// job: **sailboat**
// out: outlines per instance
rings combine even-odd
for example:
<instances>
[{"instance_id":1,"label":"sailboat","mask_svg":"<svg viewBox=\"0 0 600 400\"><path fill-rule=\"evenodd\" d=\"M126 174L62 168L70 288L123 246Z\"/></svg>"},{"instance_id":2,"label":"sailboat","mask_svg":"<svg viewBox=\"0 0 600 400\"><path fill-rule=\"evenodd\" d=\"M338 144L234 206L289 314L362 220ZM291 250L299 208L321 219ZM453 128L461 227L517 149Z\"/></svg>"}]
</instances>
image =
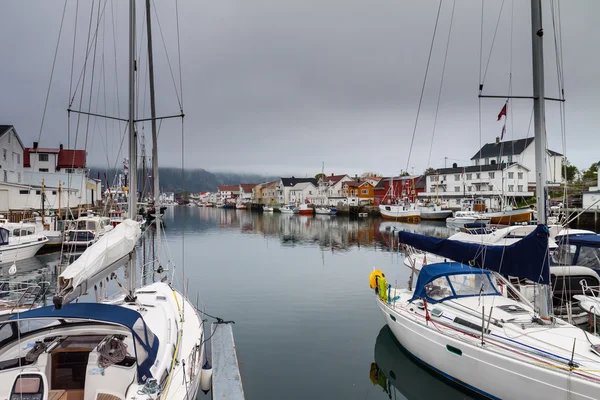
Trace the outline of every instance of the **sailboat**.
<instances>
[{"instance_id":1,"label":"sailboat","mask_svg":"<svg viewBox=\"0 0 600 400\"><path fill-rule=\"evenodd\" d=\"M204 355L204 324L196 309L184 295L162 280L136 289L136 256L135 245L141 233L140 226L136 220L137 186L136 167L131 172L128 217L86 250L79 259L64 270L59 279L61 289L54 299L54 306L43 307L15 315L0 325L3 339L0 343L0 391L6 398L55 399L72 398L84 399L98 398L108 400L127 399L139 397L161 399L195 399L200 385ZM127 284L122 295L112 300L94 303L71 303L76 297L86 291L125 261L127 262ZM135 103L135 0L129 0L129 151L131 160L136 160ZM150 3L146 2L147 26L150 30Z\"/></svg>"},{"instance_id":2,"label":"sailboat","mask_svg":"<svg viewBox=\"0 0 600 400\"><path fill-rule=\"evenodd\" d=\"M413 288L414 269L407 289L393 289L381 271L372 271L369 284L375 291L376 301L395 337L416 358L447 378L485 397L511 399L552 399L556 398L587 399L597 398L600 390L600 339L570 324L550 316L549 230L546 224L546 157L541 0L532 0L533 86L536 159L536 194L540 224L530 234L511 244L499 246L440 239L399 231L399 243L455 261L445 261L423 265ZM536 308L501 275L508 275L536 282L538 292ZM510 289L517 298L503 296L501 291Z\"/></svg>"}]
</instances>

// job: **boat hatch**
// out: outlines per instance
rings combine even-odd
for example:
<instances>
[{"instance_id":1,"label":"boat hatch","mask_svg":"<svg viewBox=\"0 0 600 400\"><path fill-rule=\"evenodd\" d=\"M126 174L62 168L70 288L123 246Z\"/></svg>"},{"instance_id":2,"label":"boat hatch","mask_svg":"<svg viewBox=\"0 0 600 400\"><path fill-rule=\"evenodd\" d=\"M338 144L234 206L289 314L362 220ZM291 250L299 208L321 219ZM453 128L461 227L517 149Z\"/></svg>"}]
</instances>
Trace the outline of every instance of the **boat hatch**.
<instances>
[{"instance_id":1,"label":"boat hatch","mask_svg":"<svg viewBox=\"0 0 600 400\"><path fill-rule=\"evenodd\" d=\"M489 271L484 270L453 262L444 262L424 266L420 272L411 302L420 298L424 298L430 303L438 303L445 300L457 298L490 295L500 295L493 282Z\"/></svg>"},{"instance_id":2,"label":"boat hatch","mask_svg":"<svg viewBox=\"0 0 600 400\"><path fill-rule=\"evenodd\" d=\"M495 306L496 308L501 309L501 310L510 314L515 314L528 313L528 311L521 307L517 305L508 304L510 305L505 305Z\"/></svg>"}]
</instances>

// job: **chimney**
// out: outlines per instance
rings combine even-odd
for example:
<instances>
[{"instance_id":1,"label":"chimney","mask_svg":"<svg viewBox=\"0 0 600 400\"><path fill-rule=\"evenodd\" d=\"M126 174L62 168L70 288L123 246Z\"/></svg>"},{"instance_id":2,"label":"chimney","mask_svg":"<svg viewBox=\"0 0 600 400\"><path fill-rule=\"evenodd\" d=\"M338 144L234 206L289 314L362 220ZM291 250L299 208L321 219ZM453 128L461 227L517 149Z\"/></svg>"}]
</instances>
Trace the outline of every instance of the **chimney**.
<instances>
[{"instance_id":1,"label":"chimney","mask_svg":"<svg viewBox=\"0 0 600 400\"><path fill-rule=\"evenodd\" d=\"M500 137L496 137L496 144L499 144L500 142Z\"/></svg>"},{"instance_id":2,"label":"chimney","mask_svg":"<svg viewBox=\"0 0 600 400\"><path fill-rule=\"evenodd\" d=\"M458 168L457 163L453 163L453 168L457 168L457 166Z\"/></svg>"},{"instance_id":3,"label":"chimney","mask_svg":"<svg viewBox=\"0 0 600 400\"><path fill-rule=\"evenodd\" d=\"M33 148L36 149L38 148L38 142L33 142Z\"/></svg>"},{"instance_id":4,"label":"chimney","mask_svg":"<svg viewBox=\"0 0 600 400\"><path fill-rule=\"evenodd\" d=\"M59 146L59 149L62 150L63 150L63 146L62 142Z\"/></svg>"},{"instance_id":5,"label":"chimney","mask_svg":"<svg viewBox=\"0 0 600 400\"><path fill-rule=\"evenodd\" d=\"M331 176L332 177L335 175L332 173Z\"/></svg>"}]
</instances>

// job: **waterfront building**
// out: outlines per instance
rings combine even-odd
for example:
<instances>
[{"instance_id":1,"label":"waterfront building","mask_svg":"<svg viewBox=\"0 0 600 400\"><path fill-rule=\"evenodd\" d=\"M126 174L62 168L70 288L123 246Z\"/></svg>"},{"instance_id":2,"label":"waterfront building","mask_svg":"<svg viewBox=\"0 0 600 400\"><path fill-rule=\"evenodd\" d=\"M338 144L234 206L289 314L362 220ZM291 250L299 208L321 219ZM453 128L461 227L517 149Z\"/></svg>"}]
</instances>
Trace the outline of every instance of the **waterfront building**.
<instances>
[{"instance_id":1,"label":"waterfront building","mask_svg":"<svg viewBox=\"0 0 600 400\"><path fill-rule=\"evenodd\" d=\"M374 188L374 202L376 206L384 202L384 197L386 203L395 201L397 199L406 199L411 202L417 202L419 194L425 192L426 180L424 175L408 175L381 179ZM393 190L389 191L391 187Z\"/></svg>"},{"instance_id":2,"label":"waterfront building","mask_svg":"<svg viewBox=\"0 0 600 400\"><path fill-rule=\"evenodd\" d=\"M254 201L259 204L270 205L278 203L277 194L278 188L280 181L276 181L267 182L256 186L253 190L254 194Z\"/></svg>"},{"instance_id":3,"label":"waterfront building","mask_svg":"<svg viewBox=\"0 0 600 400\"><path fill-rule=\"evenodd\" d=\"M597 165L597 186L593 187L590 187L588 191L583 193L582 198L582 206L585 210L589 208L595 210L600 210L600 161Z\"/></svg>"},{"instance_id":4,"label":"waterfront building","mask_svg":"<svg viewBox=\"0 0 600 400\"><path fill-rule=\"evenodd\" d=\"M313 182L299 182L289 189L289 204L299 204L307 202L318 205L322 205L326 204L327 198L323 195L319 195L317 187Z\"/></svg>"},{"instance_id":5,"label":"waterfront building","mask_svg":"<svg viewBox=\"0 0 600 400\"><path fill-rule=\"evenodd\" d=\"M332 174L323 178L323 184L325 193L328 198L328 205L336 207L340 202L347 205L347 198L343 192L343 185L345 182L352 181L352 178L346 174L340 175L336 175Z\"/></svg>"},{"instance_id":6,"label":"waterfront building","mask_svg":"<svg viewBox=\"0 0 600 400\"><path fill-rule=\"evenodd\" d=\"M315 192L318 184L316 178L297 178L293 177L287 178L282 178L278 181L278 185L276 189L276 193L277 203L282 204L287 204L292 202L290 193L292 189L299 183L311 183L315 188ZM294 190L297 191L298 189Z\"/></svg>"},{"instance_id":7,"label":"waterfront building","mask_svg":"<svg viewBox=\"0 0 600 400\"><path fill-rule=\"evenodd\" d=\"M239 197L240 190L239 186L227 185L221 185L219 186L218 187L218 201L226 202L230 202L237 199L238 195Z\"/></svg>"},{"instance_id":8,"label":"waterfront building","mask_svg":"<svg viewBox=\"0 0 600 400\"><path fill-rule=\"evenodd\" d=\"M368 181L356 181L352 180L343 183L343 192L347 199L347 204L353 206L374 204L374 186Z\"/></svg>"},{"instance_id":9,"label":"waterfront building","mask_svg":"<svg viewBox=\"0 0 600 400\"><path fill-rule=\"evenodd\" d=\"M242 202L246 203L247 202L253 202L254 198L254 194L253 190L256 185L257 187L257 184L240 184L239 187L239 198Z\"/></svg>"}]
</instances>

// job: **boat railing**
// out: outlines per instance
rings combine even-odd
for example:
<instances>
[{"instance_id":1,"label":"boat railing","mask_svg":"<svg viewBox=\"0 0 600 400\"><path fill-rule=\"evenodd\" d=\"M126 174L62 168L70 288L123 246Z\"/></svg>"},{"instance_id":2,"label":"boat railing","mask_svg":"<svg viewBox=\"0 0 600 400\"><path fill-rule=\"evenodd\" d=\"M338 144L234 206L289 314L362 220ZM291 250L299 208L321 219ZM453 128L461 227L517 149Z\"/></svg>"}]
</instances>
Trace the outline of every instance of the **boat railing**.
<instances>
[{"instance_id":1,"label":"boat railing","mask_svg":"<svg viewBox=\"0 0 600 400\"><path fill-rule=\"evenodd\" d=\"M46 294L50 286L50 282L39 282L35 283L29 282L7 281L0 281L0 307L13 311L18 308L25 308L30 309L40 301Z\"/></svg>"}]
</instances>

